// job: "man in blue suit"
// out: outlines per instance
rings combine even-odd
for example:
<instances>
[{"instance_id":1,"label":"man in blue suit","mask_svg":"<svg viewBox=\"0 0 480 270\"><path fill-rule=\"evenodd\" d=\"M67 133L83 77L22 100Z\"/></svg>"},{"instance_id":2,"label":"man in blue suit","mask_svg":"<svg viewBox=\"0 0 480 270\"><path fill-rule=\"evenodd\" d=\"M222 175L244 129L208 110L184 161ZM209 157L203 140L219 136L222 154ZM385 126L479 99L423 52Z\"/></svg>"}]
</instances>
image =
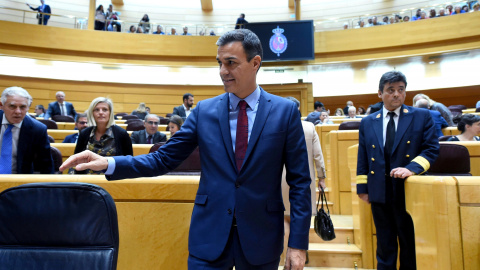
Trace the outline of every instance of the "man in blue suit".
<instances>
[{"instance_id":1,"label":"man in blue suit","mask_svg":"<svg viewBox=\"0 0 480 270\"><path fill-rule=\"evenodd\" d=\"M405 207L404 181L409 176L422 174L426 172L437 157L439 150L438 138L435 133L434 123L428 111L414 108L404 105L407 84L405 76L401 72L392 71L384 74L380 80L378 95L383 101L383 109L362 119L359 131L359 143L357 167L357 193L362 200L371 203L373 217L377 234L377 269L396 269L397 251L397 237L400 247L400 269L416 269L414 229L412 219L407 213Z\"/></svg>"},{"instance_id":2,"label":"man in blue suit","mask_svg":"<svg viewBox=\"0 0 480 270\"><path fill-rule=\"evenodd\" d=\"M87 127L88 127L87 122L87 118L86 114L80 114L79 112L77 119L76 118L75 129L79 132L66 136L63 142L61 143L76 143L80 132Z\"/></svg>"},{"instance_id":3,"label":"man in blue suit","mask_svg":"<svg viewBox=\"0 0 480 270\"><path fill-rule=\"evenodd\" d=\"M61 91L60 91L56 93L56 102L53 102L49 103L48 109L46 113L45 114L44 119L50 119L52 116L57 115L65 115L72 116L75 120L77 114L74 108L72 103L68 102L65 101L65 93Z\"/></svg>"},{"instance_id":4,"label":"man in blue suit","mask_svg":"<svg viewBox=\"0 0 480 270\"><path fill-rule=\"evenodd\" d=\"M227 93L199 102L180 130L159 151L147 155L105 158L86 151L71 157L61 166L61 170L74 166L79 170L90 168L97 170L106 170L108 180L159 175L175 169L198 145L201 159L202 171L191 220L189 239L189 269L231 269L234 265L237 270L252 269L277 269L283 249L284 228L283 223L284 208L281 192L282 171L285 165L287 182L290 186L291 228L286 256L286 269L304 269L311 217L310 182L306 144L298 109L293 102L266 92L256 84L256 75L261 65L263 53L260 41L251 30L241 29L227 32L217 41L218 49L217 59L220 69L220 75Z\"/></svg>"},{"instance_id":5,"label":"man in blue suit","mask_svg":"<svg viewBox=\"0 0 480 270\"><path fill-rule=\"evenodd\" d=\"M445 119L442 117L441 113L435 110L430 110L428 100L424 99L419 99L415 104L414 103L415 107L420 108L427 109L431 115L435 125L435 129L437 137L442 137L443 135L442 128L445 128L449 126Z\"/></svg>"},{"instance_id":6,"label":"man in blue suit","mask_svg":"<svg viewBox=\"0 0 480 270\"><path fill-rule=\"evenodd\" d=\"M49 18L50 18L51 10L50 6L45 4L44 0L40 0L41 4L41 5L36 8L34 8L27 3L27 5L30 9L40 12L37 14L38 24L41 25L47 25Z\"/></svg>"},{"instance_id":7,"label":"man in blue suit","mask_svg":"<svg viewBox=\"0 0 480 270\"><path fill-rule=\"evenodd\" d=\"M32 102L32 98L27 91L19 87L9 87L2 92L1 99L1 103L4 111L0 111L0 146L1 152L0 173L5 174L31 174L35 171L45 174L54 174L54 169L47 132L47 127L43 124L29 116L25 117Z\"/></svg>"}]
</instances>

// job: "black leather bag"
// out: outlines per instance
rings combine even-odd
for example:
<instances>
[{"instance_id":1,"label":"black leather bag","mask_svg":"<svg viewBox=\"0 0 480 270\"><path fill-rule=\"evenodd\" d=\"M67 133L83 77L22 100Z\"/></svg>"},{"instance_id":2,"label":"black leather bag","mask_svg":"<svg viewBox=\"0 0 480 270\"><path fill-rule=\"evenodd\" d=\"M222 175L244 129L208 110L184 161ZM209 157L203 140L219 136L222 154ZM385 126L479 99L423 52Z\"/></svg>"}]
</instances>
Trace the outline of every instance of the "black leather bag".
<instances>
[{"instance_id":1,"label":"black leather bag","mask_svg":"<svg viewBox=\"0 0 480 270\"><path fill-rule=\"evenodd\" d=\"M325 194L323 189L320 185L321 190L321 194L319 196L317 203L317 214L314 220L314 227L316 234L320 237L325 241L330 241L336 238L332 221L330 217L329 211ZM327 212L324 211L323 206L324 200L327 210ZM320 199L322 202L321 208L319 210Z\"/></svg>"}]
</instances>

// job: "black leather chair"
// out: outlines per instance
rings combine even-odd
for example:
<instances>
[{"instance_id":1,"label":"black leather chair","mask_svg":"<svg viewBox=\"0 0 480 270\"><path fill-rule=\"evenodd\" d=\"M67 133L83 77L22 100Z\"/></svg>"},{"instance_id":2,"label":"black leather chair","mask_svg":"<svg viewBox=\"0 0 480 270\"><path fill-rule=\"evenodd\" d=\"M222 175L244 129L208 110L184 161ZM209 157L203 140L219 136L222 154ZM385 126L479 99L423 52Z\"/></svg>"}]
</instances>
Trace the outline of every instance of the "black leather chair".
<instances>
[{"instance_id":1,"label":"black leather chair","mask_svg":"<svg viewBox=\"0 0 480 270\"><path fill-rule=\"evenodd\" d=\"M143 124L144 123L143 120L141 120L137 118L138 119L129 119L125 121L125 125L126 123L128 126L129 123L136 122L141 122Z\"/></svg>"},{"instance_id":2,"label":"black leather chair","mask_svg":"<svg viewBox=\"0 0 480 270\"><path fill-rule=\"evenodd\" d=\"M54 115L53 117L52 115L52 120L56 122L75 122L75 120L72 116L64 115Z\"/></svg>"},{"instance_id":3,"label":"black leather chair","mask_svg":"<svg viewBox=\"0 0 480 270\"><path fill-rule=\"evenodd\" d=\"M129 131L136 131L143 130L145 129L144 122L140 120L138 121L133 121L128 123L127 126L126 130Z\"/></svg>"},{"instance_id":4,"label":"black leather chair","mask_svg":"<svg viewBox=\"0 0 480 270\"><path fill-rule=\"evenodd\" d=\"M166 116L166 118L170 118L173 114L171 113L167 113Z\"/></svg>"},{"instance_id":5,"label":"black leather chair","mask_svg":"<svg viewBox=\"0 0 480 270\"><path fill-rule=\"evenodd\" d=\"M360 121L347 121L342 123L341 123L339 127L339 130L358 130L360 126Z\"/></svg>"},{"instance_id":6,"label":"black leather chair","mask_svg":"<svg viewBox=\"0 0 480 270\"><path fill-rule=\"evenodd\" d=\"M160 119L160 125L167 125L169 121L169 118L164 118Z\"/></svg>"},{"instance_id":7,"label":"black leather chair","mask_svg":"<svg viewBox=\"0 0 480 270\"><path fill-rule=\"evenodd\" d=\"M56 270L65 269L74 270L97 269L116 269L119 245L119 237L116 207L112 198L103 188L92 184L80 183L35 183L22 185L8 189L0 193L0 269L52 269Z\"/></svg>"},{"instance_id":8,"label":"black leather chair","mask_svg":"<svg viewBox=\"0 0 480 270\"><path fill-rule=\"evenodd\" d=\"M61 174L61 171L60 173L59 168L63 162L62 158L62 154L60 150L53 146L50 146L50 150L54 166L55 172L55 174Z\"/></svg>"},{"instance_id":9,"label":"black leather chair","mask_svg":"<svg viewBox=\"0 0 480 270\"><path fill-rule=\"evenodd\" d=\"M55 142L54 138L50 135L47 134L48 139L50 143L55 143Z\"/></svg>"},{"instance_id":10,"label":"black leather chair","mask_svg":"<svg viewBox=\"0 0 480 270\"><path fill-rule=\"evenodd\" d=\"M470 171L470 158L468 149L464 146L459 144L449 143L441 143L440 145L439 154L435 162L433 163L428 171L428 175L436 175L441 176L445 175L464 176L471 176Z\"/></svg>"},{"instance_id":11,"label":"black leather chair","mask_svg":"<svg viewBox=\"0 0 480 270\"><path fill-rule=\"evenodd\" d=\"M35 120L39 121L47 126L47 129L58 129L58 127L55 121L46 119L37 119Z\"/></svg>"},{"instance_id":12,"label":"black leather chair","mask_svg":"<svg viewBox=\"0 0 480 270\"><path fill-rule=\"evenodd\" d=\"M439 137L439 141L447 141L450 137L454 137L451 135L447 135Z\"/></svg>"},{"instance_id":13,"label":"black leather chair","mask_svg":"<svg viewBox=\"0 0 480 270\"><path fill-rule=\"evenodd\" d=\"M128 115L127 113L121 112L122 113L118 113L114 115L115 120L116 119L119 119L119 116L122 117L123 120L123 116Z\"/></svg>"},{"instance_id":14,"label":"black leather chair","mask_svg":"<svg viewBox=\"0 0 480 270\"><path fill-rule=\"evenodd\" d=\"M479 107L477 108L476 108L475 112L480 112L480 107Z\"/></svg>"},{"instance_id":15,"label":"black leather chair","mask_svg":"<svg viewBox=\"0 0 480 270\"><path fill-rule=\"evenodd\" d=\"M122 120L137 119L139 119L138 116L134 115L124 115L123 117L122 115Z\"/></svg>"}]
</instances>

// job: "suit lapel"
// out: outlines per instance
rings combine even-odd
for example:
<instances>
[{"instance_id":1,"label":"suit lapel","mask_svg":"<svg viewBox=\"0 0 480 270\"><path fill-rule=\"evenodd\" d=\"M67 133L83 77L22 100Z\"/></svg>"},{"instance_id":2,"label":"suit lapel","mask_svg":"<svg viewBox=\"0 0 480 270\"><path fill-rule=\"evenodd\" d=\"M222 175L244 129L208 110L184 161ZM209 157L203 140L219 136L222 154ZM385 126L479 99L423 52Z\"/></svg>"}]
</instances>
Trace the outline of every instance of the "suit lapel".
<instances>
[{"instance_id":1,"label":"suit lapel","mask_svg":"<svg viewBox=\"0 0 480 270\"><path fill-rule=\"evenodd\" d=\"M377 137L378 143L379 146L382 151L383 154L384 152L384 148L383 129L383 108L375 117L373 120L374 124L373 126L376 137ZM365 127L368 128L370 127Z\"/></svg>"},{"instance_id":2,"label":"suit lapel","mask_svg":"<svg viewBox=\"0 0 480 270\"><path fill-rule=\"evenodd\" d=\"M264 90L260 88L261 92L259 99L258 109L256 115L254 123L250 137L244 161L245 165L253 150L266 123L269 113L271 109L272 105L271 101ZM242 165L242 170L244 167Z\"/></svg>"},{"instance_id":3,"label":"suit lapel","mask_svg":"<svg viewBox=\"0 0 480 270\"><path fill-rule=\"evenodd\" d=\"M28 115L26 115L23 120L19 136L17 147L17 173L21 173L22 164L23 160L23 156L26 152L27 148L27 145L31 145L27 142L31 139L29 138L32 134L30 132L30 131L32 127L32 121L36 121L37 120L30 119Z\"/></svg>"},{"instance_id":4,"label":"suit lapel","mask_svg":"<svg viewBox=\"0 0 480 270\"><path fill-rule=\"evenodd\" d=\"M229 100L227 92L226 94L223 94L217 106L219 124L224 144L225 147L232 166L236 168L236 164L235 162L230 130L229 121Z\"/></svg>"},{"instance_id":5,"label":"suit lapel","mask_svg":"<svg viewBox=\"0 0 480 270\"><path fill-rule=\"evenodd\" d=\"M409 109L404 105L402 105L396 133L395 136L394 147L393 145L392 154L393 154L400 142L403 136L405 135L406 131L412 122L413 118L413 115Z\"/></svg>"}]
</instances>

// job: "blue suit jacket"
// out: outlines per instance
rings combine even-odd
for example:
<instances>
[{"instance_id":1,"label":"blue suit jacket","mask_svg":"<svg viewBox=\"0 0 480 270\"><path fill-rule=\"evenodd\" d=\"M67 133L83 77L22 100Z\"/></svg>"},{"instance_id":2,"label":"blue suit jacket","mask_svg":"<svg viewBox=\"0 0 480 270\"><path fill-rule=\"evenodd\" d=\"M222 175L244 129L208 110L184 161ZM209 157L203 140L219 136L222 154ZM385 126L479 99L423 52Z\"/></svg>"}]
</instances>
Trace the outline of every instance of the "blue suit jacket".
<instances>
[{"instance_id":1,"label":"blue suit jacket","mask_svg":"<svg viewBox=\"0 0 480 270\"><path fill-rule=\"evenodd\" d=\"M435 128L436 136L439 137L443 136L442 128L448 127L449 125L446 121L442 116L440 112L432 110L428 110L431 115L435 125Z\"/></svg>"},{"instance_id":2,"label":"blue suit jacket","mask_svg":"<svg viewBox=\"0 0 480 270\"><path fill-rule=\"evenodd\" d=\"M17 174L31 174L35 171L39 171L43 174L54 174L54 168L50 150L50 145L47 133L47 126L27 115L24 118L19 135L17 151ZM0 111L0 125L2 124L3 118L3 111Z\"/></svg>"},{"instance_id":3,"label":"blue suit jacket","mask_svg":"<svg viewBox=\"0 0 480 270\"><path fill-rule=\"evenodd\" d=\"M79 135L79 133L74 133L76 134L73 134L66 136L63 142L61 143L76 143L77 139Z\"/></svg>"},{"instance_id":4,"label":"blue suit jacket","mask_svg":"<svg viewBox=\"0 0 480 270\"><path fill-rule=\"evenodd\" d=\"M439 152L439 142L435 132L434 123L428 111L423 109L418 109L408 106L402 105L393 148L391 156L391 169L399 167L404 167L417 174L424 174L435 160ZM359 131L359 144L357 166L357 194L367 193L371 202L385 203L385 174L391 173L385 171L383 131L383 109L362 119Z\"/></svg>"},{"instance_id":5,"label":"blue suit jacket","mask_svg":"<svg viewBox=\"0 0 480 270\"><path fill-rule=\"evenodd\" d=\"M47 112L45 114L44 119L48 119L55 115L60 115L61 113L60 107L57 101L49 103L49 104ZM77 114L72 104L72 103L63 101L65 102L65 106L67 111L67 115L72 116L75 120Z\"/></svg>"},{"instance_id":6,"label":"blue suit jacket","mask_svg":"<svg viewBox=\"0 0 480 270\"><path fill-rule=\"evenodd\" d=\"M229 124L229 101L228 93L199 102L180 130L162 147L155 153L133 157L115 157L116 168L112 176L107 176L108 180L161 175L177 167L198 145L200 154L202 171L191 220L189 239L189 251L191 255L209 261L217 259L225 248L232 226L233 217L236 216L238 233L243 251L250 264L264 264L278 258L282 254L284 230L283 223L285 209L282 201L281 186L282 172L285 164L287 172L286 179L290 186L291 218L290 247L301 249L308 249L308 237L311 218L310 180L306 145L298 109L294 103L261 90L257 114L249 141L244 163L240 171L236 169Z\"/></svg>"}]
</instances>

